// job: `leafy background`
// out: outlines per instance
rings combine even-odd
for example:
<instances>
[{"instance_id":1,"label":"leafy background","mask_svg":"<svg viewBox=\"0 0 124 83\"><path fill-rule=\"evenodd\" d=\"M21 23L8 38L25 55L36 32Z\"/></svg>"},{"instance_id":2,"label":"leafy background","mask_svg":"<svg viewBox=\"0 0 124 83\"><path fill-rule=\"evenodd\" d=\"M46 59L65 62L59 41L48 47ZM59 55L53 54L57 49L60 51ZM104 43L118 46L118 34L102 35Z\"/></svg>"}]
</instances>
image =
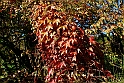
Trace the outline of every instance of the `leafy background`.
<instances>
[{"instance_id":1,"label":"leafy background","mask_svg":"<svg viewBox=\"0 0 124 83\"><path fill-rule=\"evenodd\" d=\"M88 41L87 39L86 41L88 45L91 41L93 46L99 47L99 49L101 49L99 53L103 53L104 57L104 69L110 71L111 73L107 79L104 75L103 79L96 79L99 81L118 81L122 79L123 78L124 70L123 60L124 50L124 28L123 30L124 25L123 21L124 21L123 15L124 8L123 6L124 2L120 0L114 1L116 0L103 0L105 1L99 0L79 0L63 1L57 2L51 1L29 0L9 0L11 1L5 0L1 0L0 5L0 40L0 81L3 82L28 82L28 81L36 83L42 81L44 81L44 77L51 72L47 71L48 67L48 66L44 65L50 61L43 61L43 57L41 57L41 53L43 53L41 48L38 44L40 39L44 39L41 37L36 37L39 36L38 31L42 30L43 28L45 29L48 24L42 26L42 27L36 23L41 22L38 24L44 23L44 20L37 20L40 19L36 17L40 16L42 18L46 19L47 23L57 24L55 25L51 25L58 28L60 28L60 25L67 25L72 23L73 24L67 27L67 32L72 29L71 33L75 32L75 30L85 32L86 38L89 37ZM56 17L54 16L54 20L49 20L53 18L52 17L51 15L55 13L59 13L55 15L62 19L55 19ZM84 67L84 64L81 70L86 69L86 64ZM53 28L50 25L46 31L47 34L49 28ZM58 37L56 36L50 32L50 34L54 36L54 38ZM115 77L111 79L110 80L111 75ZM77 30L78 28L76 27L80 27L81 30ZM78 78L75 82L80 80L80 78ZM43 11L41 11L41 6L43 9ZM86 45L85 51L82 52L85 52L87 47ZM100 73L99 76L103 76ZM89 83L92 80L88 80ZM87 63L85 60L84 58L84 62ZM43 12L43 14L39 13ZM76 36L80 37L79 35ZM99 50L94 49L97 51ZM62 31L58 32L59 33ZM40 52L39 50L40 47ZM87 70L86 73L88 72ZM87 80L82 80L85 81Z\"/></svg>"}]
</instances>

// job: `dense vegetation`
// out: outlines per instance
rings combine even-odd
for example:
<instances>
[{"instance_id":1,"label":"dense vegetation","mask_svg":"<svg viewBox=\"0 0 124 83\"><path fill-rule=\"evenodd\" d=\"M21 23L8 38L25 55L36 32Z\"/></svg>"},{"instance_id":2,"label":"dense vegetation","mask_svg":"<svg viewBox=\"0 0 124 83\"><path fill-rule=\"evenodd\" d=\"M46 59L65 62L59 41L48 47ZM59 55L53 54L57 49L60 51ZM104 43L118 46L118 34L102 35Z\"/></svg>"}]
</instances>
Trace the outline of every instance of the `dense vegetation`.
<instances>
[{"instance_id":1,"label":"dense vegetation","mask_svg":"<svg viewBox=\"0 0 124 83\"><path fill-rule=\"evenodd\" d=\"M117 81L123 77L124 71L124 56L123 58L124 52L124 5L123 7L124 1L116 0L118 1L112 0L76 0L64 1L66 0L59 1L55 1L49 0L51 1L29 0L7 0L5 1L1 0L0 5L0 82L27 83L35 83L48 82L55 83L62 82L66 83L79 82L100 82Z\"/></svg>"}]
</instances>

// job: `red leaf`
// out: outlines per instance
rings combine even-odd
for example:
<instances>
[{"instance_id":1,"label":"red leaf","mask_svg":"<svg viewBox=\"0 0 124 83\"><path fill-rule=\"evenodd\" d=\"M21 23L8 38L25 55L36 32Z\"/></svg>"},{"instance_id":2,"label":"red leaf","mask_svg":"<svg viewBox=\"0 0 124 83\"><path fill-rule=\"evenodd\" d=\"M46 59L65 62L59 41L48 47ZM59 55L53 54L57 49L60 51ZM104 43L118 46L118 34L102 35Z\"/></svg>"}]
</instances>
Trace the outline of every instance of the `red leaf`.
<instances>
[{"instance_id":1,"label":"red leaf","mask_svg":"<svg viewBox=\"0 0 124 83\"><path fill-rule=\"evenodd\" d=\"M55 66L54 67L58 69L60 69L64 66L66 66L64 62L56 62Z\"/></svg>"},{"instance_id":2,"label":"red leaf","mask_svg":"<svg viewBox=\"0 0 124 83\"><path fill-rule=\"evenodd\" d=\"M93 37L92 35L89 39L90 44L94 44L96 47L100 48L99 45L99 43L95 41L94 35Z\"/></svg>"},{"instance_id":3,"label":"red leaf","mask_svg":"<svg viewBox=\"0 0 124 83\"><path fill-rule=\"evenodd\" d=\"M72 31L75 31L77 27L78 26L72 26Z\"/></svg>"},{"instance_id":4,"label":"red leaf","mask_svg":"<svg viewBox=\"0 0 124 83\"><path fill-rule=\"evenodd\" d=\"M105 69L104 74L108 77L113 78L113 76L110 71L106 70Z\"/></svg>"},{"instance_id":5,"label":"red leaf","mask_svg":"<svg viewBox=\"0 0 124 83\"><path fill-rule=\"evenodd\" d=\"M94 37L95 36L91 36L89 39L89 42L95 44L96 43Z\"/></svg>"},{"instance_id":6,"label":"red leaf","mask_svg":"<svg viewBox=\"0 0 124 83\"><path fill-rule=\"evenodd\" d=\"M53 80L48 83L56 83L55 80L56 79L51 79Z\"/></svg>"},{"instance_id":7,"label":"red leaf","mask_svg":"<svg viewBox=\"0 0 124 83\"><path fill-rule=\"evenodd\" d=\"M57 81L62 81L62 79L59 75L57 78Z\"/></svg>"},{"instance_id":8,"label":"red leaf","mask_svg":"<svg viewBox=\"0 0 124 83\"><path fill-rule=\"evenodd\" d=\"M48 68L48 73L49 77L51 75L53 75L53 69L52 68Z\"/></svg>"},{"instance_id":9,"label":"red leaf","mask_svg":"<svg viewBox=\"0 0 124 83\"><path fill-rule=\"evenodd\" d=\"M10 0L10 3L15 3L17 1L15 0Z\"/></svg>"},{"instance_id":10,"label":"red leaf","mask_svg":"<svg viewBox=\"0 0 124 83\"><path fill-rule=\"evenodd\" d=\"M72 57L77 55L77 52L70 52L69 57Z\"/></svg>"},{"instance_id":11,"label":"red leaf","mask_svg":"<svg viewBox=\"0 0 124 83\"><path fill-rule=\"evenodd\" d=\"M95 65L97 68L101 68L102 65L98 62L97 61L93 61L95 62Z\"/></svg>"},{"instance_id":12,"label":"red leaf","mask_svg":"<svg viewBox=\"0 0 124 83\"><path fill-rule=\"evenodd\" d=\"M74 77L70 77L71 82L72 81L75 81Z\"/></svg>"},{"instance_id":13,"label":"red leaf","mask_svg":"<svg viewBox=\"0 0 124 83\"><path fill-rule=\"evenodd\" d=\"M79 31L81 32L81 35L84 35L84 30L83 29L79 27Z\"/></svg>"}]
</instances>

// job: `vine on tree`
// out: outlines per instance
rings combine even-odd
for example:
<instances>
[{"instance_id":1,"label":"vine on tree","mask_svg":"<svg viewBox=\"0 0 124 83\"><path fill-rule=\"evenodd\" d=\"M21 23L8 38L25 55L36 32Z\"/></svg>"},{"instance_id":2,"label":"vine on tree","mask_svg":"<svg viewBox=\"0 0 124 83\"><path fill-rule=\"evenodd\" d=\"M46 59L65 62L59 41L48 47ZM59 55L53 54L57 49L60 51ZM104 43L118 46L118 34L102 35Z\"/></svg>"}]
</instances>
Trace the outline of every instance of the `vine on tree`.
<instances>
[{"instance_id":1,"label":"vine on tree","mask_svg":"<svg viewBox=\"0 0 124 83\"><path fill-rule=\"evenodd\" d=\"M45 78L46 80L46 82L56 83L61 82L73 82L77 80L80 81L95 81L99 79L97 77L98 75L106 77L107 76L112 77L111 73L107 70L104 70L103 66L104 62L104 55L100 49L100 47L98 43L94 40L94 37L89 37L86 35L85 34L84 30L77 26L77 24L73 22L71 22L67 20L69 15L66 15L66 13L59 11L56 9L56 5L41 4L39 5L35 5L34 9L32 9L33 14L31 16L33 20L32 21L33 29L36 34L38 42L37 48L38 48L40 53L41 53L42 60L47 68L47 72L48 72Z\"/></svg>"}]
</instances>

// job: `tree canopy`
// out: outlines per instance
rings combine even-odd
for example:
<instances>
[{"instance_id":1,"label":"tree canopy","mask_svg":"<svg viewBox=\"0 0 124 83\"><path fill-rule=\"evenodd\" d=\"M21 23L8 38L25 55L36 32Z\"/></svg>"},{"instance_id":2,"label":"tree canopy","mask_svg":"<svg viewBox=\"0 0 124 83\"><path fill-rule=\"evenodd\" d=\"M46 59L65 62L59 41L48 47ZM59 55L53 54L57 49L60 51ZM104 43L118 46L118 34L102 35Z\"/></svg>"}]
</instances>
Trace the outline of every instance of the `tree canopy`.
<instances>
[{"instance_id":1,"label":"tree canopy","mask_svg":"<svg viewBox=\"0 0 124 83\"><path fill-rule=\"evenodd\" d=\"M26 82L26 83L30 80L32 83L47 82L57 83L60 82L94 82L109 81L117 78L120 72L123 76L124 66L123 62L124 48L124 6L124 1L122 0L65 0L57 1L51 0L1 0L0 3L0 73L0 81L5 81L18 83Z\"/></svg>"}]
</instances>

